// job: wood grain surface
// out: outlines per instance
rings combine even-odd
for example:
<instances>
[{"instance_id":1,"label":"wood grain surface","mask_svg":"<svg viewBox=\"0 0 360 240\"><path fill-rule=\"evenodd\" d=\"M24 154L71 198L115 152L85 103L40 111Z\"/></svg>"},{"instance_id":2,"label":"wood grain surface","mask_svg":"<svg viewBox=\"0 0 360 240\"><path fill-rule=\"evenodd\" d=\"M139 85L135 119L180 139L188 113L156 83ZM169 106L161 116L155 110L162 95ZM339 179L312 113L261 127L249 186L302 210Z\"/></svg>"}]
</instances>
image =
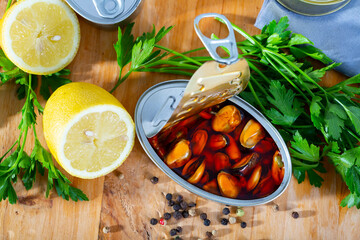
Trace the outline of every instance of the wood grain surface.
<instances>
[{"instance_id":1,"label":"wood grain surface","mask_svg":"<svg viewBox=\"0 0 360 240\"><path fill-rule=\"evenodd\" d=\"M170 179L155 166L142 149L137 139L133 151L123 165L103 178L92 180L71 179L75 185L83 190L89 197L90 201L77 203L64 201L53 192L49 199L45 199L46 179L39 178L32 190L27 192L19 182L16 187L19 198L17 205L11 205L6 201L0 202L0 240L5 239L171 239L169 230L178 226L183 227L183 232L180 236L184 239L206 239L205 233L214 229L219 233L215 239L358 239L360 231L356 224L360 221L359 210L339 207L339 203L347 193L347 188L329 165L325 166L329 172L324 175L324 186L320 189L310 186L308 181L299 185L293 178L286 192L272 203L261 206L244 208L245 214L242 218L238 218L236 224L225 226L220 225L221 212L223 205L208 201L188 192ZM264 0L146 0L139 15L135 18L134 35L138 36L145 31L150 31L153 23L157 29L163 26L176 26L160 43L165 46L181 52L202 46L193 29L193 20L199 13L214 12L223 14L231 21L252 34L261 32L253 25ZM81 28L81 42L79 51L75 59L69 67L72 73L69 77L74 81L82 81L94 83L110 91L117 79L119 71L113 46L117 39L117 31L100 29L79 17ZM17 127L20 120L20 110L24 101L18 101L15 96L16 86L12 83L0 87L0 155L4 153L18 137ZM149 73L135 73L113 93L133 116L137 100L145 90L155 84L167 80L176 79L180 76ZM197 202L197 212L206 212L212 223L206 228L198 216L177 221L172 218L165 226L158 225L152 226L148 221L153 217L158 218L165 212L172 212L166 203L164 194L169 192L182 194L186 200ZM324 85L331 85L346 78L339 73L331 72L325 76ZM222 37L226 32L218 23L203 27ZM40 139L45 144L42 134L42 120L39 116L37 125ZM33 145L33 136L29 136L25 150L29 152ZM159 177L159 183L155 185L148 180L153 176ZM0 13L4 12L6 1L0 0ZM299 212L300 216L297 220L290 216L293 211ZM245 221L248 226L244 229L240 227L240 221ZM110 229L109 233L102 232L104 227ZM279 211L274 210L275 203L279 206ZM125 175L123 179L118 178L121 173ZM41 104L46 104L42 99Z\"/></svg>"}]
</instances>

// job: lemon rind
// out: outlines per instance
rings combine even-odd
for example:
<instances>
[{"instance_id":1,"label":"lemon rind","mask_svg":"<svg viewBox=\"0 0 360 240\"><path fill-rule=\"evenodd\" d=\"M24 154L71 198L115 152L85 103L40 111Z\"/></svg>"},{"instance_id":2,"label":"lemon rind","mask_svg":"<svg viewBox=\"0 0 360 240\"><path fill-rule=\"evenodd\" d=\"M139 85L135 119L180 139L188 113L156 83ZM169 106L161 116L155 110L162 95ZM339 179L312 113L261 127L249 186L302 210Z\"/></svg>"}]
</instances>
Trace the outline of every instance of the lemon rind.
<instances>
[{"instance_id":1,"label":"lemon rind","mask_svg":"<svg viewBox=\"0 0 360 240\"><path fill-rule=\"evenodd\" d=\"M91 179L99 177L105 175L109 173L118 167L126 160L132 149L134 144L135 138L135 134L134 123L131 117L127 111L117 106L105 104L101 105L94 106L82 111L76 115L67 123L61 136L61 139L57 147L56 151L58 154L58 161L61 166L71 175L85 179ZM117 160L116 160L110 165L96 172L89 172L85 170L81 171L71 167L70 160L66 158L64 152L64 148L66 141L67 134L73 125L79 121L83 117L87 114L92 113L101 113L107 111L111 111L117 114L122 121L124 121L127 127L127 132L128 140L124 149Z\"/></svg>"},{"instance_id":2,"label":"lemon rind","mask_svg":"<svg viewBox=\"0 0 360 240\"><path fill-rule=\"evenodd\" d=\"M77 53L79 47L80 41L80 29L78 20L76 14L72 10L66 3L61 0L29 0L19 2L12 6L8 11L9 11L6 15L2 24L1 43L2 48L6 56L18 67L24 71L31 74L37 74L42 75L54 73L62 69L68 65L75 57ZM38 2L51 3L59 5L64 9L70 19L73 24L74 28L74 40L73 45L75 50L69 55L61 60L56 66L50 67L32 67L25 63L20 57L16 55L12 49L12 42L10 35L11 24L7 24L7 22L13 22L20 11ZM8 48L11 48L10 52ZM21 4L21 7L18 6Z\"/></svg>"}]
</instances>

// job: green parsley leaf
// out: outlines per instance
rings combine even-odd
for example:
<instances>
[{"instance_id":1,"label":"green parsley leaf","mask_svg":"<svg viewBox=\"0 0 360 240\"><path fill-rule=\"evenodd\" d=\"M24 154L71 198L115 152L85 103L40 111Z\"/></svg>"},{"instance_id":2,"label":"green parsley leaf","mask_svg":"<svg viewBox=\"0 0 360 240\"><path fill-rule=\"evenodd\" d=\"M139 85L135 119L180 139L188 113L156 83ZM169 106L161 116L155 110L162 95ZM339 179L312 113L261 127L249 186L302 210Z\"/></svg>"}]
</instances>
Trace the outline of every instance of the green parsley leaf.
<instances>
[{"instance_id":1,"label":"green parsley leaf","mask_svg":"<svg viewBox=\"0 0 360 240\"><path fill-rule=\"evenodd\" d=\"M352 208L350 207L356 206L358 210L360 207L360 196L358 196L355 194L350 193L350 194L341 201L340 206L345 207Z\"/></svg>"},{"instance_id":2,"label":"green parsley leaf","mask_svg":"<svg viewBox=\"0 0 360 240\"><path fill-rule=\"evenodd\" d=\"M291 90L286 90L285 86L284 86L278 81L272 81L270 85L270 92L273 97L268 96L267 98L270 103L276 107L279 111L273 108L266 111L266 115L271 119L274 124L288 126L292 125L300 115L302 111L300 102L295 98L295 93Z\"/></svg>"},{"instance_id":3,"label":"green parsley leaf","mask_svg":"<svg viewBox=\"0 0 360 240\"><path fill-rule=\"evenodd\" d=\"M293 138L295 140L290 142L291 144L290 152L292 157L300 161L306 161L312 163L316 163L317 166L319 164L317 164L320 160L320 148L312 144L309 144L307 140L302 138L302 137L299 132L296 132Z\"/></svg>"},{"instance_id":4,"label":"green parsley leaf","mask_svg":"<svg viewBox=\"0 0 360 240\"><path fill-rule=\"evenodd\" d=\"M40 93L44 98L47 101L51 94L51 92L53 92L58 88L61 86L71 82L72 81L68 79L63 77L64 76L66 76L70 74L70 70L66 69L64 69L56 73L48 75L45 75L41 76L41 82Z\"/></svg>"},{"instance_id":5,"label":"green parsley leaf","mask_svg":"<svg viewBox=\"0 0 360 240\"><path fill-rule=\"evenodd\" d=\"M291 46L292 45L309 44L313 45L313 41L312 43L309 39L302 35L301 34L293 33L290 40L288 44Z\"/></svg>"},{"instance_id":6,"label":"green parsley leaf","mask_svg":"<svg viewBox=\"0 0 360 240\"><path fill-rule=\"evenodd\" d=\"M351 193L355 193L358 196L360 196L360 169L358 166L352 165L347 171L345 177L345 181Z\"/></svg>"}]
</instances>

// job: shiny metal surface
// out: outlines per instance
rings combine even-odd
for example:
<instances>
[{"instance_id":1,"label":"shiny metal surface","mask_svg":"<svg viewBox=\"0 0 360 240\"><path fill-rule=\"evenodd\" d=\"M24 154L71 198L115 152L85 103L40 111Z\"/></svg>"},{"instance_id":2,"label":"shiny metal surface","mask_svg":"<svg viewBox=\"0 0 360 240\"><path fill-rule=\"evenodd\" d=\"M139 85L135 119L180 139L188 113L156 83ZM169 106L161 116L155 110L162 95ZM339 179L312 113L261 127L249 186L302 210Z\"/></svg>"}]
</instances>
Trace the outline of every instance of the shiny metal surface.
<instances>
[{"instance_id":1,"label":"shiny metal surface","mask_svg":"<svg viewBox=\"0 0 360 240\"><path fill-rule=\"evenodd\" d=\"M163 82L152 87L145 91L138 101L135 111L135 118L136 132L139 140L143 148L152 161L166 174L173 180L191 192L207 199L229 205L236 206L253 206L263 204L272 201L283 193L289 184L291 178L292 170L290 155L286 145L279 133L264 116L247 102L236 96L229 99L232 103L240 107L254 117L267 131L274 140L278 147L283 158L285 169L284 179L276 191L267 197L257 199L247 200L232 199L210 193L203 190L189 183L178 175L168 167L156 153L150 144L146 135L146 128L151 120L154 118L161 106L168 105L174 104L181 98L188 81L186 80L175 80L171 81Z\"/></svg>"},{"instance_id":2,"label":"shiny metal surface","mask_svg":"<svg viewBox=\"0 0 360 240\"><path fill-rule=\"evenodd\" d=\"M341 9L345 6L351 1L349 0L325 0L321 1L317 0L277 0L281 5L290 10L299 14L305 15L308 16L321 16L333 13Z\"/></svg>"},{"instance_id":3,"label":"shiny metal surface","mask_svg":"<svg viewBox=\"0 0 360 240\"><path fill-rule=\"evenodd\" d=\"M143 0L65 0L74 10L78 14L89 21L101 26L106 27L112 27L116 26L125 21L130 21L137 13L140 7Z\"/></svg>"}]
</instances>

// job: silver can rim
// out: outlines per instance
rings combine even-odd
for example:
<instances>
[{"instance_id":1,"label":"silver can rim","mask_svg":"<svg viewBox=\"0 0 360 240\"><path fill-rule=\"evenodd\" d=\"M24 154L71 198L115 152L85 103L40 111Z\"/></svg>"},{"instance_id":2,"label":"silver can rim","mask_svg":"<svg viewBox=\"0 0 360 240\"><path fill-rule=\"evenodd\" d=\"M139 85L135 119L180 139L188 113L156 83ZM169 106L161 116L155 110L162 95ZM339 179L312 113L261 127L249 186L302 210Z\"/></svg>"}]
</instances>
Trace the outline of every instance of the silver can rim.
<instances>
[{"instance_id":1,"label":"silver can rim","mask_svg":"<svg viewBox=\"0 0 360 240\"><path fill-rule=\"evenodd\" d=\"M146 90L138 100L135 111L135 119L136 133L140 143L149 157L155 164L158 167L169 177L177 183L189 191L203 198L224 204L234 206L240 206L244 207L251 206L255 206L265 204L274 200L282 194L286 190L290 183L292 172L292 165L289 151L283 139L277 130L258 110L244 100L237 96L235 96L228 100L235 104L254 117L267 131L274 140L278 147L283 158L285 169L284 177L282 182L278 188L271 194L262 198L246 200L229 198L210 193L188 182L169 168L157 154L149 142L142 128L141 121L141 109L143 108L146 98L155 90L159 90L159 88L166 88L169 84L174 85L178 84L181 87L186 87L188 80L178 79L180 80L173 80L162 82L153 86Z\"/></svg>"}]
</instances>

